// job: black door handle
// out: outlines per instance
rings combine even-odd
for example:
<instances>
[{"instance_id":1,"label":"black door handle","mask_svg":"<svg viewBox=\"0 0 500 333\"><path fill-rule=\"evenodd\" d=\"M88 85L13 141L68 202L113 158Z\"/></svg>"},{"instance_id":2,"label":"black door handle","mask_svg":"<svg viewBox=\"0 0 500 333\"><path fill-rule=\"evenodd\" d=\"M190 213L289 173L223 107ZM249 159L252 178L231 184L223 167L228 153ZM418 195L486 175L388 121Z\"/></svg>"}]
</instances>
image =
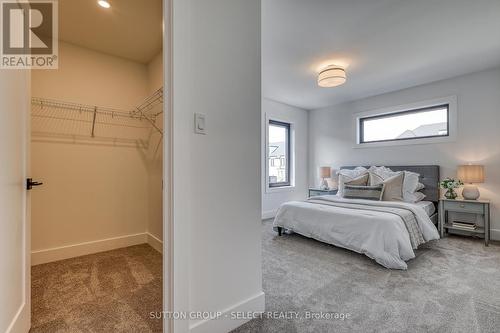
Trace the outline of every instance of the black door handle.
<instances>
[{"instance_id":1,"label":"black door handle","mask_svg":"<svg viewBox=\"0 0 500 333\"><path fill-rule=\"evenodd\" d=\"M27 190L31 190L34 186L39 186L44 184L41 182L32 181L34 180L31 178L27 178Z\"/></svg>"}]
</instances>

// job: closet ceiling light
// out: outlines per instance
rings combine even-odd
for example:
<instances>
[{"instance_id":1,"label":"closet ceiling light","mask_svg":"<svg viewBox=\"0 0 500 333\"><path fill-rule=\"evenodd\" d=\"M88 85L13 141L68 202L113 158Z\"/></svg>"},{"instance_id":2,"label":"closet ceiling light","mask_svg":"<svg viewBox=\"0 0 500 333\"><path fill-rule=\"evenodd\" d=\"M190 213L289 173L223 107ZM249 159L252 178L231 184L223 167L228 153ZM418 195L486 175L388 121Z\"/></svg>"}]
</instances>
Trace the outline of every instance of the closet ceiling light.
<instances>
[{"instance_id":1,"label":"closet ceiling light","mask_svg":"<svg viewBox=\"0 0 500 333\"><path fill-rule=\"evenodd\" d=\"M99 0L98 3L101 7L106 8L110 8L111 6L109 2L105 0Z\"/></svg>"},{"instance_id":2,"label":"closet ceiling light","mask_svg":"<svg viewBox=\"0 0 500 333\"><path fill-rule=\"evenodd\" d=\"M330 65L321 71L318 75L318 85L321 87L333 87L341 85L346 82L346 74L344 69L338 66L334 65Z\"/></svg>"}]
</instances>

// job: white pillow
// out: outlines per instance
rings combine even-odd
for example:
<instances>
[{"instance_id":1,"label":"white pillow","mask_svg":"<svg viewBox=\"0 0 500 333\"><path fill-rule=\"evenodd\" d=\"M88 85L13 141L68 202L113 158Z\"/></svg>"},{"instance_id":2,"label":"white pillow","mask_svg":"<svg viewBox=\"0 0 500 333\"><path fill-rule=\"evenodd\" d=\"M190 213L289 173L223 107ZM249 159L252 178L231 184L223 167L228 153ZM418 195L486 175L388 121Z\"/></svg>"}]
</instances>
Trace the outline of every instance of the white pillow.
<instances>
[{"instance_id":1,"label":"white pillow","mask_svg":"<svg viewBox=\"0 0 500 333\"><path fill-rule=\"evenodd\" d=\"M342 197L343 193L344 183L347 182L351 181L364 175L368 173L367 169L363 167L355 167L357 168L351 170L349 169L342 169L338 171L339 178L338 183L338 191L337 195Z\"/></svg>"},{"instance_id":2,"label":"white pillow","mask_svg":"<svg viewBox=\"0 0 500 333\"><path fill-rule=\"evenodd\" d=\"M424 189L425 189L425 185L419 182L417 187L416 191L420 191Z\"/></svg>"},{"instance_id":3,"label":"white pillow","mask_svg":"<svg viewBox=\"0 0 500 333\"><path fill-rule=\"evenodd\" d=\"M384 186L382 198L383 201L403 201L403 196L404 172L397 172L396 175L383 179L382 177L373 172L369 172L369 186L375 186L381 184L385 185Z\"/></svg>"},{"instance_id":4,"label":"white pillow","mask_svg":"<svg viewBox=\"0 0 500 333\"><path fill-rule=\"evenodd\" d=\"M340 175L344 175L353 178L357 178L357 177L365 174L369 172L368 171L366 168L362 167L357 167L354 169L342 169L338 171L339 176Z\"/></svg>"},{"instance_id":5,"label":"white pillow","mask_svg":"<svg viewBox=\"0 0 500 333\"><path fill-rule=\"evenodd\" d=\"M424 193L420 192L416 192L412 194L407 194L406 199L403 201L411 203L416 203L423 200L426 196Z\"/></svg>"},{"instance_id":6,"label":"white pillow","mask_svg":"<svg viewBox=\"0 0 500 333\"><path fill-rule=\"evenodd\" d=\"M419 184L419 180L420 174L408 171L404 171L403 192L403 201L412 203L416 202L414 194L418 191ZM396 176L399 172L395 172L388 168L383 166L379 167L375 166L370 167L370 172L372 172L384 179L384 180L388 178Z\"/></svg>"}]
</instances>

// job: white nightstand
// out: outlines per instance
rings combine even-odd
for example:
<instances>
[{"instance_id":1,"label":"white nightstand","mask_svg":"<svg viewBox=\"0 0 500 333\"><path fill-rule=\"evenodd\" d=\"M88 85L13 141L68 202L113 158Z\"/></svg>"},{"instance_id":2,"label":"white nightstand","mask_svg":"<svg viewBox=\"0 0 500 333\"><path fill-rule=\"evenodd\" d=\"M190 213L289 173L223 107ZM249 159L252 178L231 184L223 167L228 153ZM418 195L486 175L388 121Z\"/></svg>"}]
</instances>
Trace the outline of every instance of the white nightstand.
<instances>
[{"instance_id":1,"label":"white nightstand","mask_svg":"<svg viewBox=\"0 0 500 333\"><path fill-rule=\"evenodd\" d=\"M439 229L441 237L444 237L446 231L452 231L462 235L477 236L484 236L485 244L488 247L490 235L490 200L476 200L454 199L456 200L441 198L439 204ZM451 221L448 220L449 216L448 212L465 213L473 214L484 217L484 226L481 226L474 230L465 230L461 228L454 227Z\"/></svg>"}]
</instances>

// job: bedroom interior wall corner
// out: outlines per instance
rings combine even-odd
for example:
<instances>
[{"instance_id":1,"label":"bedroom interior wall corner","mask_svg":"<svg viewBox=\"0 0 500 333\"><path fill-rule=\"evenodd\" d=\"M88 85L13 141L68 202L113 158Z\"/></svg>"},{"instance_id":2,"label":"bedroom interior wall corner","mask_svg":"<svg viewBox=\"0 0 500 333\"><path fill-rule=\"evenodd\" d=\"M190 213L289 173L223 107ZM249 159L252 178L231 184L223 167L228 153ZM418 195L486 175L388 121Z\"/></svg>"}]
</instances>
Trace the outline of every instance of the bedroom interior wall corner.
<instances>
[{"instance_id":1,"label":"bedroom interior wall corner","mask_svg":"<svg viewBox=\"0 0 500 333\"><path fill-rule=\"evenodd\" d=\"M262 219L266 219L274 217L280 205L285 202L293 200L303 200L307 198L308 180L308 111L303 109L285 104L265 98L262 98L262 131L261 135L262 167ZM266 182L265 178L266 172L266 136L267 126L266 119L272 119L291 123L293 127L293 146L294 154L293 158L294 162L293 172L294 180L294 186L289 188L285 188L270 192L266 191Z\"/></svg>"},{"instance_id":2,"label":"bedroom interior wall corner","mask_svg":"<svg viewBox=\"0 0 500 333\"><path fill-rule=\"evenodd\" d=\"M337 168L343 165L412 165L435 164L441 166L441 178L455 177L458 165L471 162L485 165L486 182L479 186L482 196L491 200L492 204L491 219L492 239L500 241L500 157L500 133L496 127L500 120L499 108L500 104L500 68L487 70L380 95L321 109L310 111L309 118L309 181L312 186L316 178L315 171L320 165L329 165ZM351 124L354 113L419 102L456 94L458 103L458 120L457 141L451 142L356 149Z\"/></svg>"}]
</instances>

